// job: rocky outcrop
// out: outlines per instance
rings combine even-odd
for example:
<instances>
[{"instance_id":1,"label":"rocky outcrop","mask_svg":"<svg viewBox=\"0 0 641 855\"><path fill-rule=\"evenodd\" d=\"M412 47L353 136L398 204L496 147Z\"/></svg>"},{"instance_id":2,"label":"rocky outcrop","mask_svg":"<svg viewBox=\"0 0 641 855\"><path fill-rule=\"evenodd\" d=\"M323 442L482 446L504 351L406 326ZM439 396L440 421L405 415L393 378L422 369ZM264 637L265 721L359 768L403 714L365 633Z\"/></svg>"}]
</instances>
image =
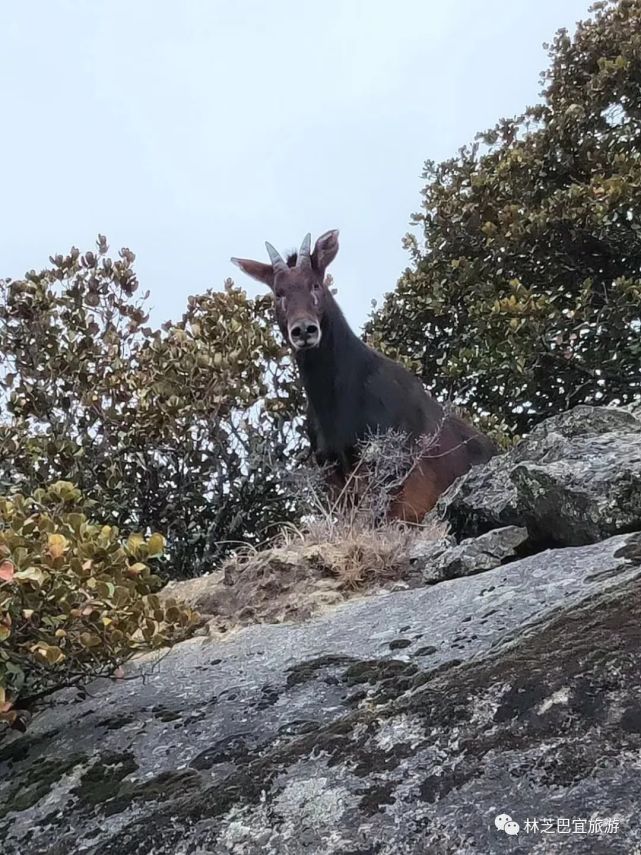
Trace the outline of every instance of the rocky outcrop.
<instances>
[{"instance_id":1,"label":"rocky outcrop","mask_svg":"<svg viewBox=\"0 0 641 855\"><path fill-rule=\"evenodd\" d=\"M423 583L433 583L468 575L494 568L515 557L519 549L528 539L527 529L515 526L508 526L492 530L475 538L467 538L457 545L455 536L451 535L432 541L420 541L411 549L410 558L415 571L421 571Z\"/></svg>"},{"instance_id":2,"label":"rocky outcrop","mask_svg":"<svg viewBox=\"0 0 641 855\"><path fill-rule=\"evenodd\" d=\"M641 799L641 533L614 531L635 525L634 507L618 508L614 500L626 481L634 494L634 464L620 470L624 447L632 454L641 426L625 413L584 408L543 426L521 446L455 485L441 505L456 526L429 568L426 545L413 556L430 584L410 590L391 590L351 600L301 622L257 624L229 632L223 640L201 637L128 665L124 679L96 682L84 696L68 689L32 721L26 735L11 734L0 741L0 839L7 855L205 855L247 855L456 853L639 852L641 836L637 805ZM546 467L557 495L587 496L579 545L543 548L543 499L527 500L515 468ZM556 525L554 540L570 530L572 502L554 500L565 521ZM597 448L611 456L607 472ZM563 461L561 446L576 455Z\"/></svg>"},{"instance_id":3,"label":"rocky outcrop","mask_svg":"<svg viewBox=\"0 0 641 855\"><path fill-rule=\"evenodd\" d=\"M458 538L471 537L508 525L527 527L533 547L578 545L597 542L617 533L641 529L641 423L632 413L615 409L581 406L544 422L509 452L490 461L486 466L476 468L454 485L440 500L433 515L450 523Z\"/></svg>"}]
</instances>

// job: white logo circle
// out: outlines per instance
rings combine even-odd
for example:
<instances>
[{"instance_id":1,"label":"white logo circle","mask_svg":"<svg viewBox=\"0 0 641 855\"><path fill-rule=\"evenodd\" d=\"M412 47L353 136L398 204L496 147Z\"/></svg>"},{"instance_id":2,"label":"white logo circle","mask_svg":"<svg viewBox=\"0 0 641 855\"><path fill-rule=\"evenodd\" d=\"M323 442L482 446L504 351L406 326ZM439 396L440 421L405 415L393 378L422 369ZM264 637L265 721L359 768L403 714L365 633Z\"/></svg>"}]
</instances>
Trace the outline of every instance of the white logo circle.
<instances>
[{"instance_id":1,"label":"white logo circle","mask_svg":"<svg viewBox=\"0 0 641 855\"><path fill-rule=\"evenodd\" d=\"M503 813L496 816L495 821L495 825L498 830L504 830L507 823L511 823L511 816L505 813Z\"/></svg>"}]
</instances>

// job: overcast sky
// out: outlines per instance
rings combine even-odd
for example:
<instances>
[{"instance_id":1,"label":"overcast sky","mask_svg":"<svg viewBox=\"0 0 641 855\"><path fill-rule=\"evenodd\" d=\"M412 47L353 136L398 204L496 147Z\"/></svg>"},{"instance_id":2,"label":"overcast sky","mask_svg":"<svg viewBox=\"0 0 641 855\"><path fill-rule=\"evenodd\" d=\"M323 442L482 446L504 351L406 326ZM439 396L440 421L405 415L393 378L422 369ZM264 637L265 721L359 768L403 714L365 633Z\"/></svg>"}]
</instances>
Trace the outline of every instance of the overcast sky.
<instances>
[{"instance_id":1,"label":"overcast sky","mask_svg":"<svg viewBox=\"0 0 641 855\"><path fill-rule=\"evenodd\" d=\"M266 260L264 240L283 250L298 244L306 232L341 229L341 251L331 270L349 320L359 326L369 314L371 300L392 289L408 258L400 243L419 204L423 161L448 157L480 130L538 100L539 72L548 65L542 43L587 14L588 0L329 0L313 3L288 0L24 0L14 3L0 2L0 276L15 277L46 264L50 253L90 249L99 231L107 236L113 251L128 245L135 253L142 287L150 289L155 322L181 316L188 295L219 287L229 275L253 294L261 288L229 263L232 254Z\"/></svg>"}]
</instances>

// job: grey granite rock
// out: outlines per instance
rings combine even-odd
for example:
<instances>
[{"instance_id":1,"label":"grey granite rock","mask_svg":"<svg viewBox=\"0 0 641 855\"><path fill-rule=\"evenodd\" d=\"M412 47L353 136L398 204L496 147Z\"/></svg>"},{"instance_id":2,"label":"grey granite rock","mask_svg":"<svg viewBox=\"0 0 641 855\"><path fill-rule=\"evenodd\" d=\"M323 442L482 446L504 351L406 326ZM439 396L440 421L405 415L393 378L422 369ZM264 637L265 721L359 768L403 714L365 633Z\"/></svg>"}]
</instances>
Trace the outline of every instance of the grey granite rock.
<instances>
[{"instance_id":1,"label":"grey granite rock","mask_svg":"<svg viewBox=\"0 0 641 855\"><path fill-rule=\"evenodd\" d=\"M483 467L477 467L456 482L440 500L432 516L448 522L458 539L477 536L495 528L511 525L528 527L532 548L593 543L618 533L641 529L641 423L631 413L618 409L580 406L568 412L545 421L509 452L493 459Z\"/></svg>"},{"instance_id":2,"label":"grey granite rock","mask_svg":"<svg viewBox=\"0 0 641 855\"><path fill-rule=\"evenodd\" d=\"M299 625L256 625L233 633L224 641L198 639L182 643L159 658L129 665L126 680L96 682L84 698L70 690L59 693L53 706L34 718L28 733L0 741L0 838L6 855L229 855L460 853L635 852L641 845L637 806L641 800L641 628L641 535L625 534L594 545L546 551L473 576L428 587L357 599ZM610 819L619 830L572 834L526 831L526 820L549 818ZM494 827L498 814L509 814L521 829L514 837Z\"/></svg>"},{"instance_id":3,"label":"grey granite rock","mask_svg":"<svg viewBox=\"0 0 641 855\"><path fill-rule=\"evenodd\" d=\"M445 580L473 574L497 567L515 556L519 547L527 541L528 533L526 528L514 526L508 526L492 530L475 538L467 538L458 545L452 536L424 545L413 553L412 558L414 569L420 571L424 583L431 584Z\"/></svg>"}]
</instances>

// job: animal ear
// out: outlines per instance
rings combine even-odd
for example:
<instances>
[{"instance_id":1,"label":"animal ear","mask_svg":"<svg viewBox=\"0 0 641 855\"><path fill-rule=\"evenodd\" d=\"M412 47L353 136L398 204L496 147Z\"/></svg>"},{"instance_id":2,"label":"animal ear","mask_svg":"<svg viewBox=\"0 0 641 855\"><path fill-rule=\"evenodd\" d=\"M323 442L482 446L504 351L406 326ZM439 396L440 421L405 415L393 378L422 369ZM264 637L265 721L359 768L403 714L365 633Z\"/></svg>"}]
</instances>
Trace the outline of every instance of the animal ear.
<instances>
[{"instance_id":1,"label":"animal ear","mask_svg":"<svg viewBox=\"0 0 641 855\"><path fill-rule=\"evenodd\" d=\"M325 270L337 255L339 247L338 239L339 231L336 229L326 232L317 239L312 255L312 263L315 269L324 274Z\"/></svg>"},{"instance_id":2,"label":"animal ear","mask_svg":"<svg viewBox=\"0 0 641 855\"><path fill-rule=\"evenodd\" d=\"M272 288L273 288L274 276L272 265L252 260L236 258L232 256L231 261L248 275L253 278Z\"/></svg>"}]
</instances>

